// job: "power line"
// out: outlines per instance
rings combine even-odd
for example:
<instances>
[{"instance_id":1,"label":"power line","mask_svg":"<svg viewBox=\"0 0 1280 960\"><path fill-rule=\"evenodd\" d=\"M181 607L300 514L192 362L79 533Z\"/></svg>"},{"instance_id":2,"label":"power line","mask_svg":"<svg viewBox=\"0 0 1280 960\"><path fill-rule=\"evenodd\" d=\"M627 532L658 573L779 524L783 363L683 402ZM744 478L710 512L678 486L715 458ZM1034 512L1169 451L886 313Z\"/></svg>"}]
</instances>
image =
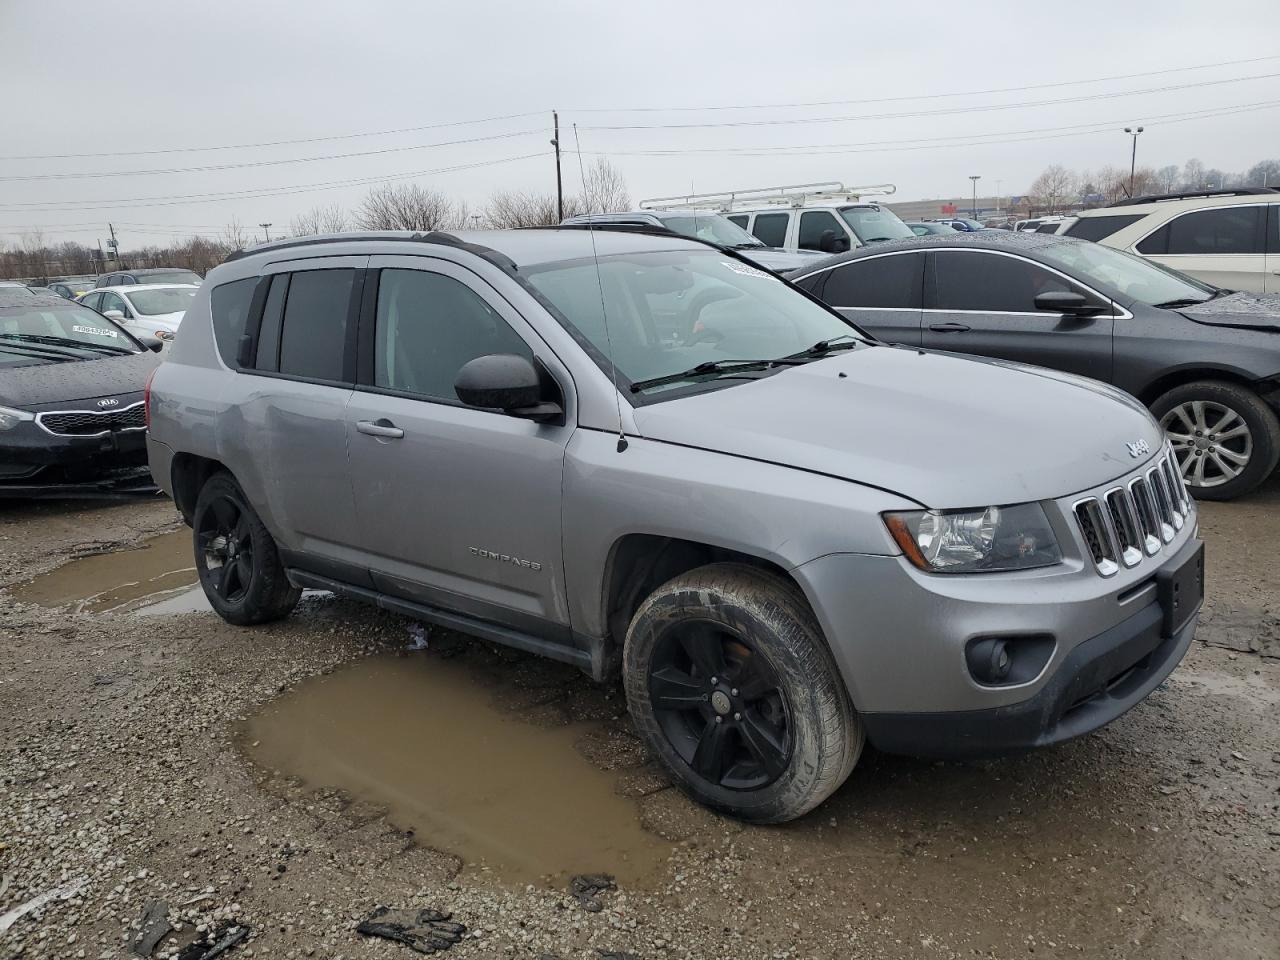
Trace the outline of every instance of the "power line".
<instances>
[{"instance_id":1,"label":"power line","mask_svg":"<svg viewBox=\"0 0 1280 960\"><path fill-rule=\"evenodd\" d=\"M1175 73L1249 64L1280 59L1280 55L1268 55L1259 57L1120 75L1001 88L850 100L844 100L703 106L608 108L581 108L565 112L580 113L708 112L715 111L757 109L780 109L855 105L964 97L1055 88L1132 79Z\"/></svg>"},{"instance_id":2,"label":"power line","mask_svg":"<svg viewBox=\"0 0 1280 960\"><path fill-rule=\"evenodd\" d=\"M1077 131L1066 135L1079 135L1111 128L1129 118L1091 123L1016 131L968 134L940 137L835 143L748 147L659 148L611 151L586 151L597 155L616 156L671 156L693 154L784 155L800 152L813 153L874 152L867 148L877 147L891 148L917 144L945 147L960 141L973 141L972 145L982 142L996 143L1059 138L1028 136L1035 134L1059 134L1063 131ZM1145 116L1143 122L1149 125L1176 123L1232 115L1280 106L1280 99L1185 112ZM1019 138L1015 140L988 139L1005 137Z\"/></svg>"},{"instance_id":3,"label":"power line","mask_svg":"<svg viewBox=\"0 0 1280 960\"><path fill-rule=\"evenodd\" d=\"M0 156L0 161L22 160L71 159L155 155L177 153L247 149L344 140L390 135L450 127L524 118L543 115L549 111L544 110L468 120L445 122L404 128L262 142L167 148L145 150L38 155L14 155Z\"/></svg>"},{"instance_id":4,"label":"power line","mask_svg":"<svg viewBox=\"0 0 1280 960\"><path fill-rule=\"evenodd\" d=\"M290 195L321 190L388 182L520 161L549 155L547 150L523 155L480 161L433 169L374 177L349 179L283 187L198 194L125 198L113 200L90 200L14 203L0 207L0 212L34 212L40 210L105 210L119 207L178 206L223 200Z\"/></svg>"},{"instance_id":5,"label":"power line","mask_svg":"<svg viewBox=\"0 0 1280 960\"><path fill-rule=\"evenodd\" d=\"M278 166L309 162L366 157L411 151L516 138L536 134L542 134L542 130L525 130L515 132L427 144L421 144L336 154L197 166L146 169L87 173L60 173L0 176L0 181L28 181L106 178L163 174L209 172L237 169Z\"/></svg>"},{"instance_id":6,"label":"power line","mask_svg":"<svg viewBox=\"0 0 1280 960\"><path fill-rule=\"evenodd\" d=\"M597 131L620 130L694 129L771 126L910 118L962 114L1095 101L1257 80L1271 79L1280 76L1280 72L1267 74L1124 91L1113 92L1047 100L995 104L878 114L759 120L748 120L662 124L601 125L581 127Z\"/></svg>"}]
</instances>

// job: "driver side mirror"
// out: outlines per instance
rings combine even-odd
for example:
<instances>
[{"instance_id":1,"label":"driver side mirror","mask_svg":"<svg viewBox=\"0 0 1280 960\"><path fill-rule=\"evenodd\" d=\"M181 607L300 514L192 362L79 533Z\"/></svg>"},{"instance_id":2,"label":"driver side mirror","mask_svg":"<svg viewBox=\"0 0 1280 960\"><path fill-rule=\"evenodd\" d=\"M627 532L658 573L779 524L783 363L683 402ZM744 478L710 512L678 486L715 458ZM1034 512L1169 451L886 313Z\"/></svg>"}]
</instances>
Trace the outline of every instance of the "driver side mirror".
<instances>
[{"instance_id":1,"label":"driver side mirror","mask_svg":"<svg viewBox=\"0 0 1280 960\"><path fill-rule=\"evenodd\" d=\"M850 243L847 237L837 235L835 229L827 229L822 232L819 241L819 249L823 252L831 254L843 253L850 249Z\"/></svg>"},{"instance_id":2,"label":"driver side mirror","mask_svg":"<svg viewBox=\"0 0 1280 960\"><path fill-rule=\"evenodd\" d=\"M1078 317L1089 317L1103 312L1107 308L1089 301L1082 293L1067 291L1048 291L1037 295L1034 299L1035 309Z\"/></svg>"},{"instance_id":3,"label":"driver side mirror","mask_svg":"<svg viewBox=\"0 0 1280 960\"><path fill-rule=\"evenodd\" d=\"M564 410L558 402L546 399L548 391L538 369L526 357L510 354L493 354L475 358L462 366L455 379L455 391L460 401L468 406L501 410L508 415L537 422L564 423Z\"/></svg>"},{"instance_id":4,"label":"driver side mirror","mask_svg":"<svg viewBox=\"0 0 1280 960\"><path fill-rule=\"evenodd\" d=\"M151 336L146 336L138 338L144 347L152 352L159 352L164 348L164 343L159 338Z\"/></svg>"},{"instance_id":5,"label":"driver side mirror","mask_svg":"<svg viewBox=\"0 0 1280 960\"><path fill-rule=\"evenodd\" d=\"M103 316L109 319L119 322L124 322L126 319L123 312L115 309L103 311Z\"/></svg>"}]
</instances>

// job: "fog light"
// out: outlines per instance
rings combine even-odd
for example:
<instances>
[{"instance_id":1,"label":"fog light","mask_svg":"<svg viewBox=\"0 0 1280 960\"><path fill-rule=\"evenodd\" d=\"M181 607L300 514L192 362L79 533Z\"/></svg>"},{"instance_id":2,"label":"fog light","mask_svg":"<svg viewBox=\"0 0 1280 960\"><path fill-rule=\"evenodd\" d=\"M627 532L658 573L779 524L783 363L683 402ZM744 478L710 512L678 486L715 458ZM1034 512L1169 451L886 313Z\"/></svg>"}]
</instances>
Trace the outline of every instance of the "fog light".
<instances>
[{"instance_id":1,"label":"fog light","mask_svg":"<svg viewBox=\"0 0 1280 960\"><path fill-rule=\"evenodd\" d=\"M998 638L984 638L971 643L966 652L966 657L970 671L979 682L989 684L1000 684L1009 676L1011 660L1005 640Z\"/></svg>"}]
</instances>

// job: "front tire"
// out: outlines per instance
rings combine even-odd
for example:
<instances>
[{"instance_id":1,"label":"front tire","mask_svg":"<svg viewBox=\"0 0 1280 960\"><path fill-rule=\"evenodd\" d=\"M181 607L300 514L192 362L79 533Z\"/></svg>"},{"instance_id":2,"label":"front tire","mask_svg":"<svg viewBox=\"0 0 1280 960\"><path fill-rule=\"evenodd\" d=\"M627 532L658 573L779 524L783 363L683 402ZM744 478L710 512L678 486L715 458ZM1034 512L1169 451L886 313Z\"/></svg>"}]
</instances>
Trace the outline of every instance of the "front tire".
<instances>
[{"instance_id":1,"label":"front tire","mask_svg":"<svg viewBox=\"0 0 1280 960\"><path fill-rule=\"evenodd\" d=\"M865 735L810 607L795 585L767 571L744 565L724 563L705 566L675 578L656 590L635 613L624 645L624 682L631 716L668 772L695 800L728 815L753 822L778 823L803 815L823 801L846 779L861 753Z\"/></svg>"},{"instance_id":2,"label":"front tire","mask_svg":"<svg viewBox=\"0 0 1280 960\"><path fill-rule=\"evenodd\" d=\"M1171 442L1183 478L1193 496L1202 500L1229 500L1252 491L1271 474L1280 459L1280 425L1275 414L1257 394L1242 385L1221 381L1199 381L1176 387L1159 397L1152 405L1152 411Z\"/></svg>"},{"instance_id":3,"label":"front tire","mask_svg":"<svg viewBox=\"0 0 1280 960\"><path fill-rule=\"evenodd\" d=\"M209 478L200 491L193 514L193 536L196 568L205 594L214 610L227 622L243 626L259 624L283 618L291 612L301 595L301 590L289 583L273 539L231 475L221 471Z\"/></svg>"}]
</instances>

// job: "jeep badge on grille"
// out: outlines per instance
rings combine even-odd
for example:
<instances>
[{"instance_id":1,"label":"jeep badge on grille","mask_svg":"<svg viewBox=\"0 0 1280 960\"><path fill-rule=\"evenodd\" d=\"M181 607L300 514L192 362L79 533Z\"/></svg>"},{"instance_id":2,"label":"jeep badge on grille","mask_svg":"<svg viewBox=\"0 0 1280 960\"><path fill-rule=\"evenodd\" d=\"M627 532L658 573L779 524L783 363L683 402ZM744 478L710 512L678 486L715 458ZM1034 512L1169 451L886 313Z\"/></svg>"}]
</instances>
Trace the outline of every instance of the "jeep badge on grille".
<instances>
[{"instance_id":1,"label":"jeep badge on grille","mask_svg":"<svg viewBox=\"0 0 1280 960\"><path fill-rule=\"evenodd\" d=\"M1149 445L1145 439L1140 439L1134 442L1127 442L1126 445L1129 453L1132 458L1137 458L1150 452Z\"/></svg>"}]
</instances>

